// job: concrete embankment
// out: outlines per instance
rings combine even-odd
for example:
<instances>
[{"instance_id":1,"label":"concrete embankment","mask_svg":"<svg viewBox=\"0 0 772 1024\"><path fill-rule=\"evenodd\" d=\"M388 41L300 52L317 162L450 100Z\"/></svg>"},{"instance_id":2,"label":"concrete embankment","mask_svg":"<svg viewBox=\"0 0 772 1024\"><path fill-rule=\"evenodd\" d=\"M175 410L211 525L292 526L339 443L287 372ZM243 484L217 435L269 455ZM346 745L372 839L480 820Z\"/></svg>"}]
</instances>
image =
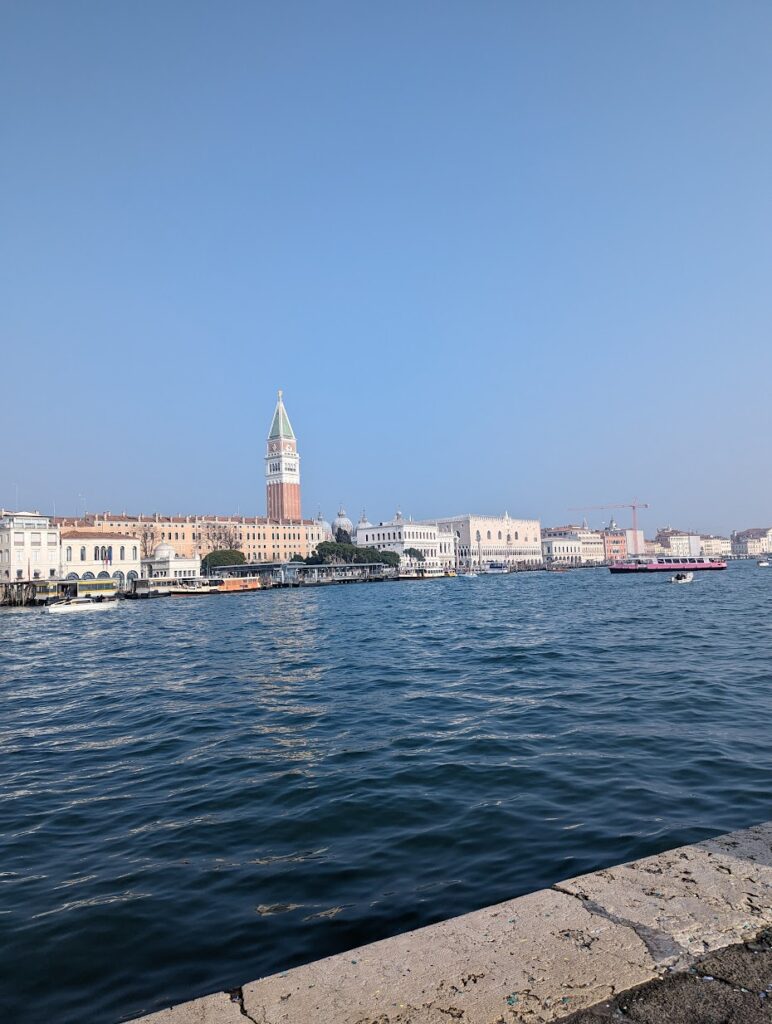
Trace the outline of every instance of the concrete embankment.
<instances>
[{"instance_id":1,"label":"concrete embankment","mask_svg":"<svg viewBox=\"0 0 772 1024\"><path fill-rule=\"evenodd\" d=\"M740 1000L737 1020L772 1021L771 979L768 928L772 923L772 822L559 883L551 888L246 984L239 991L204 997L142 1018L143 1024L244 1024L245 1019L261 1024L544 1024L572 1017L578 1024L614 1019L641 1021L733 1020L722 1009L732 992Z\"/></svg>"}]
</instances>

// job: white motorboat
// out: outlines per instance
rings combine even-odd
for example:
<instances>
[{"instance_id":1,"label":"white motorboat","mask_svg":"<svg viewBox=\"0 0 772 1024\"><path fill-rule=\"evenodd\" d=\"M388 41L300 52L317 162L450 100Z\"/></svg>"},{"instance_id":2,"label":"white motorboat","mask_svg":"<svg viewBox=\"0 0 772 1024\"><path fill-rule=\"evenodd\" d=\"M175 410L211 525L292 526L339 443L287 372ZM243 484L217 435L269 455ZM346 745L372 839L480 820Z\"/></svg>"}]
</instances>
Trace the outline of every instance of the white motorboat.
<instances>
[{"instance_id":1,"label":"white motorboat","mask_svg":"<svg viewBox=\"0 0 772 1024\"><path fill-rule=\"evenodd\" d=\"M770 563L768 559L762 559L757 562L757 566L761 568L766 568L770 567Z\"/></svg>"},{"instance_id":2,"label":"white motorboat","mask_svg":"<svg viewBox=\"0 0 772 1024\"><path fill-rule=\"evenodd\" d=\"M694 578L694 572L680 572L671 577L671 583L677 583L679 584L692 582Z\"/></svg>"},{"instance_id":3,"label":"white motorboat","mask_svg":"<svg viewBox=\"0 0 772 1024\"><path fill-rule=\"evenodd\" d=\"M475 571L468 571L466 572L457 572L457 578L462 579L476 579L478 575Z\"/></svg>"},{"instance_id":4,"label":"white motorboat","mask_svg":"<svg viewBox=\"0 0 772 1024\"><path fill-rule=\"evenodd\" d=\"M103 610L116 607L118 603L115 599L105 600L97 600L87 597L77 597L66 600L49 605L44 608L45 613L60 614L74 612Z\"/></svg>"}]
</instances>

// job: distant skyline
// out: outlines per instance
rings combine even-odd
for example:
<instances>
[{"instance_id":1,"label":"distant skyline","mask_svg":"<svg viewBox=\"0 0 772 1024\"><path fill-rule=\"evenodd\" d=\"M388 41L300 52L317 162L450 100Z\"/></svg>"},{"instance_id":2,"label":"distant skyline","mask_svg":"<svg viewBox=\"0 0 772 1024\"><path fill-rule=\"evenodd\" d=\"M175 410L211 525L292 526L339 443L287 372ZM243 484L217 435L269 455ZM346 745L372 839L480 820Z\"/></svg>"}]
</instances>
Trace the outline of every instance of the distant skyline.
<instances>
[{"instance_id":1,"label":"distant skyline","mask_svg":"<svg viewBox=\"0 0 772 1024\"><path fill-rule=\"evenodd\" d=\"M570 507L642 500L652 507L639 516L648 536L663 524L718 533L772 523L772 479L769 472L772 293L772 61L772 8L755 2L541 5L514 2L272 5L242 2L106 5L89 0L66 5L45 0L3 8L0 37L0 381L5 428L0 449L0 507L38 507L61 514L101 511L264 515L264 447L278 388L283 388L301 454L303 514L333 517L341 501L355 521L365 506L371 519L388 519L397 507L419 519L475 511L539 517L545 524L581 519Z\"/></svg>"}]
</instances>

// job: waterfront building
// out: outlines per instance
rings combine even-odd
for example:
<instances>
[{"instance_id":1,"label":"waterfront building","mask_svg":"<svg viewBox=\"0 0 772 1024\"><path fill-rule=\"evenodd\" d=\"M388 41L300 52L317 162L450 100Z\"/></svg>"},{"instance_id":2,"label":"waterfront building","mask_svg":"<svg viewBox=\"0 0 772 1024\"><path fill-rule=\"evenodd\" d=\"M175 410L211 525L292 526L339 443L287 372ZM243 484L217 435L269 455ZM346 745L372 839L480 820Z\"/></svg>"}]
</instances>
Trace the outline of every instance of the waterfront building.
<instances>
[{"instance_id":1,"label":"waterfront building","mask_svg":"<svg viewBox=\"0 0 772 1024\"><path fill-rule=\"evenodd\" d=\"M0 508L0 581L50 579L58 578L60 555L60 529L49 517L36 512L11 512Z\"/></svg>"},{"instance_id":2,"label":"waterfront building","mask_svg":"<svg viewBox=\"0 0 772 1024\"><path fill-rule=\"evenodd\" d=\"M138 537L100 531L76 530L61 531L61 555L59 571L61 578L70 580L115 579L120 589L127 589L133 580L139 578L141 569L140 558L140 542Z\"/></svg>"},{"instance_id":3,"label":"waterfront building","mask_svg":"<svg viewBox=\"0 0 772 1024\"><path fill-rule=\"evenodd\" d=\"M277 522L299 522L301 518L300 475L300 458L297 448L297 441L283 403L283 393L279 389L277 402L267 441L265 461L266 489L266 513L268 519Z\"/></svg>"},{"instance_id":4,"label":"waterfront building","mask_svg":"<svg viewBox=\"0 0 772 1024\"><path fill-rule=\"evenodd\" d=\"M602 531L602 536L604 547L604 560L608 563L613 563L623 561L627 558L627 544L626 531L610 526Z\"/></svg>"},{"instance_id":5,"label":"waterfront building","mask_svg":"<svg viewBox=\"0 0 772 1024\"><path fill-rule=\"evenodd\" d=\"M176 552L185 557L203 556L213 550L224 549L242 550L248 561L288 561L295 553L304 556L315 548L320 539L325 539L323 526L315 520L307 520L297 523L275 523L263 517L181 515L177 516L116 514L107 512L87 515L78 519L62 518L56 520L63 528L98 531L113 535L138 536L142 558L150 557L160 543L171 543Z\"/></svg>"},{"instance_id":6,"label":"waterfront building","mask_svg":"<svg viewBox=\"0 0 772 1024\"><path fill-rule=\"evenodd\" d=\"M659 529L655 539L667 554L674 556L690 557L699 556L702 551L702 540L699 534L676 530L668 527Z\"/></svg>"},{"instance_id":7,"label":"waterfront building","mask_svg":"<svg viewBox=\"0 0 772 1024\"><path fill-rule=\"evenodd\" d=\"M605 560L605 545L603 535L598 531L590 530L586 525L580 526L571 524L563 526L550 527L542 529L542 538L557 538L578 540L580 544L581 556L581 564L590 565L602 565Z\"/></svg>"},{"instance_id":8,"label":"waterfront building","mask_svg":"<svg viewBox=\"0 0 772 1024\"><path fill-rule=\"evenodd\" d=\"M701 554L707 557L712 557L725 558L732 554L731 543L729 538L711 535L702 535L700 539L701 541Z\"/></svg>"},{"instance_id":9,"label":"waterfront building","mask_svg":"<svg viewBox=\"0 0 772 1024\"><path fill-rule=\"evenodd\" d=\"M451 530L455 535L459 564L466 568L484 568L492 562L501 562L512 568L537 566L542 563L541 526L537 519L512 519L506 511L503 516L476 515L471 514L434 519L430 522L444 530Z\"/></svg>"},{"instance_id":10,"label":"waterfront building","mask_svg":"<svg viewBox=\"0 0 772 1024\"><path fill-rule=\"evenodd\" d=\"M648 556L658 556L671 554L670 553L669 549L665 548L660 542L654 539L645 539L643 549L637 553Z\"/></svg>"},{"instance_id":11,"label":"waterfront building","mask_svg":"<svg viewBox=\"0 0 772 1024\"><path fill-rule=\"evenodd\" d=\"M152 578L192 578L199 577L201 573L201 560L199 556L189 557L178 555L170 544L158 544L158 546L150 557L142 559L141 568L142 576Z\"/></svg>"},{"instance_id":12,"label":"waterfront building","mask_svg":"<svg viewBox=\"0 0 772 1024\"><path fill-rule=\"evenodd\" d=\"M438 575L456 567L456 536L451 529L432 522L414 522L411 518L405 519L399 510L391 521L370 524L364 515L358 524L355 535L357 545L397 553L400 557L400 570L411 572L420 571L427 575ZM419 551L423 560L409 552Z\"/></svg>"},{"instance_id":13,"label":"waterfront building","mask_svg":"<svg viewBox=\"0 0 772 1024\"><path fill-rule=\"evenodd\" d=\"M752 528L742 531L736 531L731 536L731 545L732 553L741 557L755 557L766 554L772 553L772 528Z\"/></svg>"},{"instance_id":14,"label":"waterfront building","mask_svg":"<svg viewBox=\"0 0 772 1024\"><path fill-rule=\"evenodd\" d=\"M624 529L628 557L629 556L643 555L646 551L646 541L644 535L644 531L640 530Z\"/></svg>"},{"instance_id":15,"label":"waterfront building","mask_svg":"<svg viewBox=\"0 0 772 1024\"><path fill-rule=\"evenodd\" d=\"M544 536L541 543L543 559L546 565L567 566L578 565L582 564L582 545L579 537L565 536Z\"/></svg>"}]
</instances>

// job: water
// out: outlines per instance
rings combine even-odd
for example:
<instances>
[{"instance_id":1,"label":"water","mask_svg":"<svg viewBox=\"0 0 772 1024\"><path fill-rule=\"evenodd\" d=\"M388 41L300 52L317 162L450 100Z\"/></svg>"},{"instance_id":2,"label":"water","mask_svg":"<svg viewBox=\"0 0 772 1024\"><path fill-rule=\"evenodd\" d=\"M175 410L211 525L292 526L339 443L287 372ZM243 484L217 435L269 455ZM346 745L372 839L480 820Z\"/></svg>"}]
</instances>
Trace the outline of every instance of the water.
<instances>
[{"instance_id":1,"label":"water","mask_svg":"<svg viewBox=\"0 0 772 1024\"><path fill-rule=\"evenodd\" d=\"M630 579L596 571L350 586L198 599L132 602L96 616L46 616L34 611L0 613L0 855L1 1019L17 1022L114 1022L529 891L568 876L770 818L771 573L746 562L678 587L659 577Z\"/></svg>"}]
</instances>

